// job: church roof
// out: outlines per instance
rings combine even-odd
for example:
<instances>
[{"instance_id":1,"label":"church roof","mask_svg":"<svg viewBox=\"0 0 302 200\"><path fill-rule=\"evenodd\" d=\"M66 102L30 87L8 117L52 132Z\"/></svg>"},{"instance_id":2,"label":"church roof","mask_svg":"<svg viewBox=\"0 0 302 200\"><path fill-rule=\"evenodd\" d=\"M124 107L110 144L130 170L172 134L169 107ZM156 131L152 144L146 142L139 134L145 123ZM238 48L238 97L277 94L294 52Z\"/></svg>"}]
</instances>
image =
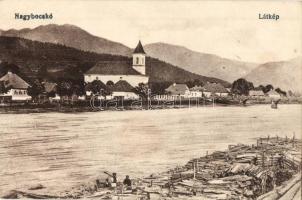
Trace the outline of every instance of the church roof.
<instances>
[{"instance_id":1,"label":"church roof","mask_svg":"<svg viewBox=\"0 0 302 200\"><path fill-rule=\"evenodd\" d=\"M9 87L13 89L27 89L30 85L17 75L11 72L8 72L7 74L0 78L0 82L4 82L5 87Z\"/></svg>"},{"instance_id":2,"label":"church roof","mask_svg":"<svg viewBox=\"0 0 302 200\"><path fill-rule=\"evenodd\" d=\"M141 43L141 42L140 40L136 47L133 53L137 53L146 54Z\"/></svg>"},{"instance_id":3,"label":"church roof","mask_svg":"<svg viewBox=\"0 0 302 200\"><path fill-rule=\"evenodd\" d=\"M104 62L99 62L85 73L86 74L93 74L112 75L142 75L134 69L133 70L131 62L127 61L102 61Z\"/></svg>"},{"instance_id":4,"label":"church roof","mask_svg":"<svg viewBox=\"0 0 302 200\"><path fill-rule=\"evenodd\" d=\"M133 92L134 88L126 81L124 80L120 80L113 85L111 90L114 92Z\"/></svg>"}]
</instances>

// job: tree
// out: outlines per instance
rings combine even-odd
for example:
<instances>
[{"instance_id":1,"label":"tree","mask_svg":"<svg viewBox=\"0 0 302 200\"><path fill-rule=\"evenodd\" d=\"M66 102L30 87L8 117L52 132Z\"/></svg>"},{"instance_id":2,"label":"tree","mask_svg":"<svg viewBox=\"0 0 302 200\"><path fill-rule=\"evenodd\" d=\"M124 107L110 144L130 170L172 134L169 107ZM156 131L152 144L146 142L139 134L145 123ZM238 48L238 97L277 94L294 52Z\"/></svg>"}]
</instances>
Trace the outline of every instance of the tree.
<instances>
[{"instance_id":1,"label":"tree","mask_svg":"<svg viewBox=\"0 0 302 200\"><path fill-rule=\"evenodd\" d=\"M59 96L63 97L61 96L68 96L68 97L72 95L73 93L73 85L71 81L61 81L57 86L57 94L58 92Z\"/></svg>"},{"instance_id":2,"label":"tree","mask_svg":"<svg viewBox=\"0 0 302 200\"><path fill-rule=\"evenodd\" d=\"M263 85L259 85L259 86L254 88L255 90L259 90L263 91L264 87Z\"/></svg>"},{"instance_id":3,"label":"tree","mask_svg":"<svg viewBox=\"0 0 302 200\"><path fill-rule=\"evenodd\" d=\"M112 90L114 86L114 82L110 80L108 82L107 80L106 86L107 88L110 92L111 95L112 91Z\"/></svg>"},{"instance_id":4,"label":"tree","mask_svg":"<svg viewBox=\"0 0 302 200\"><path fill-rule=\"evenodd\" d=\"M270 84L266 85L263 89L264 94L265 93L269 92L269 91L274 89L274 87Z\"/></svg>"},{"instance_id":5,"label":"tree","mask_svg":"<svg viewBox=\"0 0 302 200\"><path fill-rule=\"evenodd\" d=\"M42 83L37 79L36 79L27 90L28 95L31 96L34 101L39 100L41 94L42 95L45 91L45 89Z\"/></svg>"},{"instance_id":6,"label":"tree","mask_svg":"<svg viewBox=\"0 0 302 200\"><path fill-rule=\"evenodd\" d=\"M150 97L151 93L151 89L150 89L148 84L143 83L139 83L138 86L137 86L134 88L134 92L139 95L142 99L143 101L146 100L147 100L147 103L146 106L148 110L151 106L151 101Z\"/></svg>"},{"instance_id":7,"label":"tree","mask_svg":"<svg viewBox=\"0 0 302 200\"><path fill-rule=\"evenodd\" d=\"M4 94L8 92L9 89L6 87L3 81L1 81L0 84L0 94Z\"/></svg>"},{"instance_id":8,"label":"tree","mask_svg":"<svg viewBox=\"0 0 302 200\"><path fill-rule=\"evenodd\" d=\"M194 79L193 81L187 81L186 84L189 88L191 88L195 86L203 86L203 82L202 81L198 79Z\"/></svg>"},{"instance_id":9,"label":"tree","mask_svg":"<svg viewBox=\"0 0 302 200\"><path fill-rule=\"evenodd\" d=\"M279 88L275 89L276 92L280 94L280 95L287 96L287 93Z\"/></svg>"},{"instance_id":10,"label":"tree","mask_svg":"<svg viewBox=\"0 0 302 200\"><path fill-rule=\"evenodd\" d=\"M101 81L99 80L95 80L91 82L86 85L85 88L86 91L90 91L93 93L91 94L106 96L111 94L111 93L110 89Z\"/></svg>"},{"instance_id":11,"label":"tree","mask_svg":"<svg viewBox=\"0 0 302 200\"><path fill-rule=\"evenodd\" d=\"M108 82L107 80L106 86L112 87L114 84L114 82L110 80Z\"/></svg>"},{"instance_id":12,"label":"tree","mask_svg":"<svg viewBox=\"0 0 302 200\"><path fill-rule=\"evenodd\" d=\"M149 87L150 87L153 94L165 94L165 89L167 88L172 84L174 83L172 82L149 82Z\"/></svg>"},{"instance_id":13,"label":"tree","mask_svg":"<svg viewBox=\"0 0 302 200\"><path fill-rule=\"evenodd\" d=\"M242 78L239 79L233 82L231 90L232 92L233 93L241 95L248 95L250 90L254 89L253 83L252 82L248 82L248 81Z\"/></svg>"},{"instance_id":14,"label":"tree","mask_svg":"<svg viewBox=\"0 0 302 200\"><path fill-rule=\"evenodd\" d=\"M139 83L138 86L136 86L134 90L136 91L134 92L143 98L143 99L147 99L149 91L150 91L150 89L148 85L149 84Z\"/></svg>"},{"instance_id":15,"label":"tree","mask_svg":"<svg viewBox=\"0 0 302 200\"><path fill-rule=\"evenodd\" d=\"M85 90L83 86L79 84L73 84L72 88L73 94L78 95L76 96L81 96L85 94Z\"/></svg>"}]
</instances>

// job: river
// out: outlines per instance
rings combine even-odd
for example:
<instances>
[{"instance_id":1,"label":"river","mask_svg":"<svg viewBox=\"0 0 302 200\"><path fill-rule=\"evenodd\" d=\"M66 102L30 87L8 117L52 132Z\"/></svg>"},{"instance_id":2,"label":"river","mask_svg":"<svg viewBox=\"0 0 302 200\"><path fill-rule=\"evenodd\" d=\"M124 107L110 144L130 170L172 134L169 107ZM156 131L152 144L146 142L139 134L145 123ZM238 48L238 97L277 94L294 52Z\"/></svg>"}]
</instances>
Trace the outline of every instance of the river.
<instances>
[{"instance_id":1,"label":"river","mask_svg":"<svg viewBox=\"0 0 302 200\"><path fill-rule=\"evenodd\" d=\"M51 191L62 190L102 175L104 170L117 172L121 179L127 174L131 177L140 177L172 168L176 166L185 164L189 159L205 155L207 151L210 153L216 150L225 150L229 144L235 144L240 143L251 144L255 143L255 138L261 136L284 136L301 138L301 129L302 109L301 105L280 105L278 109L271 109L269 104L244 107L210 107L141 111L115 111L76 113L46 113L24 114L0 114L0 195L8 190L26 188L33 184L40 183L45 186Z\"/></svg>"}]
</instances>

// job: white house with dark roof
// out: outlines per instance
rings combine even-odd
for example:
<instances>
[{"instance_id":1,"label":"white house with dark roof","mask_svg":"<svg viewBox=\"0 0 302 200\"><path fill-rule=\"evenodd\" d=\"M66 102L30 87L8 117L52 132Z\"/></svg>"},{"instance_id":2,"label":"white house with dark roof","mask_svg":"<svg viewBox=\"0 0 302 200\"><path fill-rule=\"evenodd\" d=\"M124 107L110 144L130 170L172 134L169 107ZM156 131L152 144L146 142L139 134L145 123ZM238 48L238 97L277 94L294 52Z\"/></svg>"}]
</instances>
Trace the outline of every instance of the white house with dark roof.
<instances>
[{"instance_id":1,"label":"white house with dark roof","mask_svg":"<svg viewBox=\"0 0 302 200\"><path fill-rule=\"evenodd\" d=\"M250 90L249 92L249 96L254 97L264 97L265 95L263 91L261 90Z\"/></svg>"},{"instance_id":2,"label":"white house with dark roof","mask_svg":"<svg viewBox=\"0 0 302 200\"><path fill-rule=\"evenodd\" d=\"M112 93L111 95L106 97L108 99L116 98L117 97L121 97L125 99L125 100L134 99L138 99L139 97L134 91L134 87L130 85L127 81L123 80L120 80L114 84L111 88Z\"/></svg>"},{"instance_id":3,"label":"white house with dark roof","mask_svg":"<svg viewBox=\"0 0 302 200\"><path fill-rule=\"evenodd\" d=\"M146 54L140 41L139 42L133 53L132 61L111 61L99 62L93 67L84 74L84 80L86 83L91 82L95 80L100 80L105 84L110 81L116 83L121 80L127 81L132 87L136 86L140 83L148 83L149 78L146 74L146 59L145 61Z\"/></svg>"},{"instance_id":4,"label":"white house with dark roof","mask_svg":"<svg viewBox=\"0 0 302 200\"><path fill-rule=\"evenodd\" d=\"M266 93L267 96L272 99L280 99L281 97L281 95L277 92L275 90L271 89L270 91Z\"/></svg>"},{"instance_id":5,"label":"white house with dark roof","mask_svg":"<svg viewBox=\"0 0 302 200\"><path fill-rule=\"evenodd\" d=\"M190 88L190 97L196 98L201 97L202 97L202 94L203 88L204 87L200 86L195 85L194 87Z\"/></svg>"},{"instance_id":6,"label":"white house with dark roof","mask_svg":"<svg viewBox=\"0 0 302 200\"><path fill-rule=\"evenodd\" d=\"M2 82L4 83L4 87L8 89L8 92L3 94L0 94L0 98L3 99L5 98L6 99L8 98L13 101L21 101L30 100L31 98L32 97L27 94L27 89L30 85L20 77L16 74L13 73L9 71L7 74L0 78L0 82Z\"/></svg>"},{"instance_id":7,"label":"white house with dark roof","mask_svg":"<svg viewBox=\"0 0 302 200\"><path fill-rule=\"evenodd\" d=\"M190 96L190 91L187 85L185 84L177 84L175 83L169 86L169 87L165 89L165 92L169 95L173 97L174 97L178 98L176 97L189 98Z\"/></svg>"},{"instance_id":8,"label":"white house with dark roof","mask_svg":"<svg viewBox=\"0 0 302 200\"><path fill-rule=\"evenodd\" d=\"M224 97L228 96L229 92L228 91L224 86L219 83L208 83L203 86L203 95L206 97L210 97L214 95L217 96Z\"/></svg>"}]
</instances>

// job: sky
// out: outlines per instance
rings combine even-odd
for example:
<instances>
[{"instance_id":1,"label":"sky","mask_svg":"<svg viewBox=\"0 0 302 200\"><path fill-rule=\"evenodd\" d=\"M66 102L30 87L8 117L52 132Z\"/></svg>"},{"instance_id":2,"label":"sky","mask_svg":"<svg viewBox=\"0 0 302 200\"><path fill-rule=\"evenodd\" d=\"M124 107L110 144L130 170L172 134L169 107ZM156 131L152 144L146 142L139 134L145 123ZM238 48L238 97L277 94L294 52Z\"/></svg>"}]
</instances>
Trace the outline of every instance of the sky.
<instances>
[{"instance_id":1,"label":"sky","mask_svg":"<svg viewBox=\"0 0 302 200\"><path fill-rule=\"evenodd\" d=\"M67 0L53 1L28 0L24 1L6 0L0 0L0 29L5 30L10 29L33 28L40 25L53 24L72 24L78 26L94 35L125 44L129 47L134 48L139 40L144 44L161 42L184 46L192 50L205 53L215 54L227 58L243 61L262 63L264 62L286 60L301 56L302 48L302 1L194 1L143 0L139 1L131 0L125 1ZM32 20L24 21L15 19L15 13L26 14L36 14L53 13L53 20ZM279 14L280 20L269 20L259 19L259 14Z\"/></svg>"}]
</instances>

